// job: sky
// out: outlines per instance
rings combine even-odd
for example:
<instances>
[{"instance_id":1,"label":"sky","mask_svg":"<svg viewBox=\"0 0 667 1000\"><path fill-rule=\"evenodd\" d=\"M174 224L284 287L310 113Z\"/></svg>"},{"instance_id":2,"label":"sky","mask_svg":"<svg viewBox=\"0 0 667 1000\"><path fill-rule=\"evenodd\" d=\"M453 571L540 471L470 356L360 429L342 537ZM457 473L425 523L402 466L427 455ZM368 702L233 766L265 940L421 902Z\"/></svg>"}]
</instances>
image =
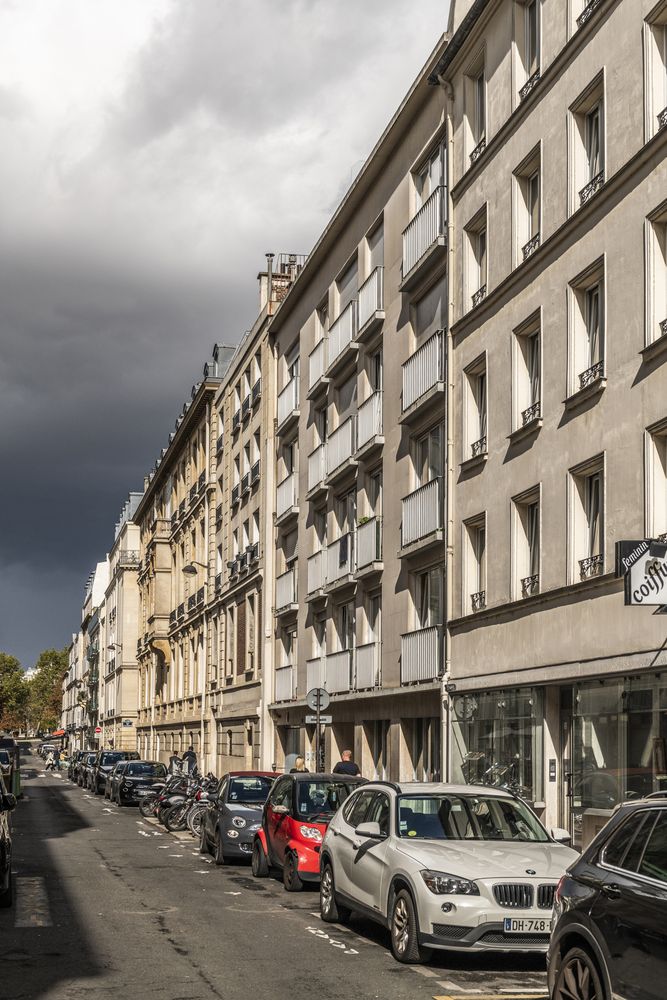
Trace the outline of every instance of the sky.
<instances>
[{"instance_id":1,"label":"sky","mask_svg":"<svg viewBox=\"0 0 667 1000\"><path fill-rule=\"evenodd\" d=\"M43 648L66 645L78 627L86 578L112 545L114 526L129 490L140 490L215 342L236 343L258 314L257 276L267 251L308 253L446 26L448 0L73 0L0 0L0 511L0 647L30 668Z\"/></svg>"}]
</instances>

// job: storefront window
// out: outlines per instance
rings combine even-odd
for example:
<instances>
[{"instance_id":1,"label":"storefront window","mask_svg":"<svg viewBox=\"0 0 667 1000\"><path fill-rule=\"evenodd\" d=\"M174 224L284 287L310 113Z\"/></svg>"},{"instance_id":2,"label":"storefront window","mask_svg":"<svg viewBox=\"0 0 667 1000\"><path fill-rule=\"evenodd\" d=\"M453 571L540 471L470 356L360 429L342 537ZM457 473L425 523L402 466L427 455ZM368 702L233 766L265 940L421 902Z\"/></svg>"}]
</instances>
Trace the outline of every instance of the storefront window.
<instances>
[{"instance_id":1,"label":"storefront window","mask_svg":"<svg viewBox=\"0 0 667 1000\"><path fill-rule=\"evenodd\" d=\"M454 696L453 702L453 780L469 783L506 787L532 802L541 801L543 797L543 699L541 689L526 688Z\"/></svg>"}]
</instances>

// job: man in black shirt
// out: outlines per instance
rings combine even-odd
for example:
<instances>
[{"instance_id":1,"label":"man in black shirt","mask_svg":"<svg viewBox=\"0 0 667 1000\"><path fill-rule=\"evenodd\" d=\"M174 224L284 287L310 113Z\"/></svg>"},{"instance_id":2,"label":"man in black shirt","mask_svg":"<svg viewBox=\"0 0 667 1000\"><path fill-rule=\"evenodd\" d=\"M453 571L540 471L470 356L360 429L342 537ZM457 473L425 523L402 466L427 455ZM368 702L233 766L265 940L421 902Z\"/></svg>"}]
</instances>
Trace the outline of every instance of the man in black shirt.
<instances>
[{"instance_id":1,"label":"man in black shirt","mask_svg":"<svg viewBox=\"0 0 667 1000\"><path fill-rule=\"evenodd\" d=\"M345 774L353 776L357 776L360 774L360 770L357 764L352 759L352 750L344 750L341 755L341 759L335 766L332 773L339 774Z\"/></svg>"}]
</instances>

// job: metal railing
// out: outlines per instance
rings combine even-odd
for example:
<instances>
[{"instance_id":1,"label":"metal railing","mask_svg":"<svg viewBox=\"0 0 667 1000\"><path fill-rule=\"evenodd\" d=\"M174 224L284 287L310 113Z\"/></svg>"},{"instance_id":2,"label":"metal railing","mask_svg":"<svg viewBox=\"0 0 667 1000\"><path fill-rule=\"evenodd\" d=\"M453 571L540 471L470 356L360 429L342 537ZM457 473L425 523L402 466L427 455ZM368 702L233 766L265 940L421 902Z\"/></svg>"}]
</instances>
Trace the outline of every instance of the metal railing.
<instances>
[{"instance_id":1,"label":"metal railing","mask_svg":"<svg viewBox=\"0 0 667 1000\"><path fill-rule=\"evenodd\" d=\"M277 405L277 411L278 429L298 410L299 404L299 386L297 377L292 377L283 388L278 396Z\"/></svg>"},{"instance_id":2,"label":"metal railing","mask_svg":"<svg viewBox=\"0 0 667 1000\"><path fill-rule=\"evenodd\" d=\"M661 111L658 115L658 126L660 130L667 125L667 107Z\"/></svg>"},{"instance_id":3,"label":"metal railing","mask_svg":"<svg viewBox=\"0 0 667 1000\"><path fill-rule=\"evenodd\" d=\"M601 4L602 0L589 0L589 3L584 8L581 14L576 19L578 28L583 27L592 16L595 11Z\"/></svg>"},{"instance_id":4,"label":"metal railing","mask_svg":"<svg viewBox=\"0 0 667 1000\"><path fill-rule=\"evenodd\" d=\"M331 366L340 356L348 345L354 341L357 331L358 302L355 298L348 304L340 315L330 326L328 334L328 356L327 367Z\"/></svg>"},{"instance_id":5,"label":"metal railing","mask_svg":"<svg viewBox=\"0 0 667 1000\"><path fill-rule=\"evenodd\" d=\"M403 413L429 390L444 380L444 331L439 330L421 346L402 366L402 407Z\"/></svg>"},{"instance_id":6,"label":"metal railing","mask_svg":"<svg viewBox=\"0 0 667 1000\"><path fill-rule=\"evenodd\" d=\"M185 613L185 602L178 604L177 612L177 616L178 620L184 619Z\"/></svg>"},{"instance_id":7,"label":"metal railing","mask_svg":"<svg viewBox=\"0 0 667 1000\"><path fill-rule=\"evenodd\" d=\"M439 185L433 192L427 200L421 207L403 232L402 247L403 277L409 273L438 239L446 235L446 211L445 186Z\"/></svg>"},{"instance_id":8,"label":"metal railing","mask_svg":"<svg viewBox=\"0 0 667 1000\"><path fill-rule=\"evenodd\" d=\"M326 655L325 662L325 687L330 694L346 692L352 690L352 662L353 652L350 648Z\"/></svg>"},{"instance_id":9,"label":"metal railing","mask_svg":"<svg viewBox=\"0 0 667 1000\"><path fill-rule=\"evenodd\" d=\"M317 552L310 556L307 561L307 590L308 594L313 594L322 589L326 582L326 549L322 548Z\"/></svg>"},{"instance_id":10,"label":"metal railing","mask_svg":"<svg viewBox=\"0 0 667 1000\"><path fill-rule=\"evenodd\" d=\"M320 688L324 686L325 680L325 657L321 655L306 661L306 686L307 692L315 688Z\"/></svg>"},{"instance_id":11,"label":"metal railing","mask_svg":"<svg viewBox=\"0 0 667 1000\"><path fill-rule=\"evenodd\" d=\"M471 595L471 607L473 612L480 611L486 607L486 594L485 590L481 590L472 594Z\"/></svg>"},{"instance_id":12,"label":"metal railing","mask_svg":"<svg viewBox=\"0 0 667 1000\"><path fill-rule=\"evenodd\" d=\"M339 538L328 543L326 554L326 583L330 584L352 573L354 568L354 536L352 532L347 532Z\"/></svg>"},{"instance_id":13,"label":"metal railing","mask_svg":"<svg viewBox=\"0 0 667 1000\"><path fill-rule=\"evenodd\" d=\"M216 443L216 453L219 454L223 449L224 439L224 435L220 434L217 438Z\"/></svg>"},{"instance_id":14,"label":"metal railing","mask_svg":"<svg viewBox=\"0 0 667 1000\"><path fill-rule=\"evenodd\" d=\"M253 405L257 402L261 395L261 377L258 377L252 387L251 394L252 403Z\"/></svg>"},{"instance_id":15,"label":"metal railing","mask_svg":"<svg viewBox=\"0 0 667 1000\"><path fill-rule=\"evenodd\" d=\"M118 557L118 564L121 565L138 566L140 562L140 552L137 550L120 550Z\"/></svg>"},{"instance_id":16,"label":"metal railing","mask_svg":"<svg viewBox=\"0 0 667 1000\"><path fill-rule=\"evenodd\" d=\"M354 686L356 690L375 688L379 686L380 680L380 643L373 641L356 647L355 654L355 681Z\"/></svg>"},{"instance_id":17,"label":"metal railing","mask_svg":"<svg viewBox=\"0 0 667 1000\"><path fill-rule=\"evenodd\" d=\"M525 84L521 87L519 92L520 100L522 101L529 95L540 80L540 69L538 68L528 79Z\"/></svg>"},{"instance_id":18,"label":"metal railing","mask_svg":"<svg viewBox=\"0 0 667 1000\"><path fill-rule=\"evenodd\" d=\"M535 420L540 418L541 414L541 401L538 400L522 411L522 425L525 426Z\"/></svg>"},{"instance_id":19,"label":"metal railing","mask_svg":"<svg viewBox=\"0 0 667 1000\"><path fill-rule=\"evenodd\" d=\"M603 566L603 558L602 554L596 554L579 560L580 578L582 581L596 576L601 575Z\"/></svg>"},{"instance_id":20,"label":"metal railing","mask_svg":"<svg viewBox=\"0 0 667 1000\"><path fill-rule=\"evenodd\" d=\"M326 471L328 476L354 454L356 438L356 420L354 416L350 416L329 436L326 449Z\"/></svg>"},{"instance_id":21,"label":"metal railing","mask_svg":"<svg viewBox=\"0 0 667 1000\"><path fill-rule=\"evenodd\" d=\"M437 679L442 673L442 625L435 625L406 633L401 636L401 683L406 684Z\"/></svg>"},{"instance_id":22,"label":"metal railing","mask_svg":"<svg viewBox=\"0 0 667 1000\"><path fill-rule=\"evenodd\" d=\"M250 476L251 484L255 483L259 480L260 476L260 461L258 458L252 466L250 472Z\"/></svg>"},{"instance_id":23,"label":"metal railing","mask_svg":"<svg viewBox=\"0 0 667 1000\"><path fill-rule=\"evenodd\" d=\"M253 563L258 560L259 556L259 542L255 542L250 544L246 547L246 555L248 564Z\"/></svg>"},{"instance_id":24,"label":"metal railing","mask_svg":"<svg viewBox=\"0 0 667 1000\"><path fill-rule=\"evenodd\" d=\"M286 665L275 669L274 688L274 696L276 702L293 700L295 696L296 686L296 671L292 665Z\"/></svg>"},{"instance_id":25,"label":"metal railing","mask_svg":"<svg viewBox=\"0 0 667 1000\"><path fill-rule=\"evenodd\" d=\"M482 154L486 148L486 138L487 137L483 136L476 145L471 152L469 158L472 166L479 158Z\"/></svg>"},{"instance_id":26,"label":"metal railing","mask_svg":"<svg viewBox=\"0 0 667 1000\"><path fill-rule=\"evenodd\" d=\"M247 416L249 416L251 408L251 396L249 392L243 400L241 409L242 419L245 420Z\"/></svg>"},{"instance_id":27,"label":"metal railing","mask_svg":"<svg viewBox=\"0 0 667 1000\"><path fill-rule=\"evenodd\" d=\"M485 435L471 444L471 457L476 458L488 453L487 452L487 439Z\"/></svg>"},{"instance_id":28,"label":"metal railing","mask_svg":"<svg viewBox=\"0 0 667 1000\"><path fill-rule=\"evenodd\" d=\"M280 517L290 509L296 505L296 482L297 478L296 473L290 473L282 482L278 484L276 494L276 516Z\"/></svg>"},{"instance_id":29,"label":"metal railing","mask_svg":"<svg viewBox=\"0 0 667 1000\"><path fill-rule=\"evenodd\" d=\"M422 538L443 527L442 498L442 477L437 477L414 491L402 500L401 545L405 546Z\"/></svg>"},{"instance_id":30,"label":"metal railing","mask_svg":"<svg viewBox=\"0 0 667 1000\"><path fill-rule=\"evenodd\" d=\"M232 432L237 431L240 426L241 420L241 410L239 407L234 413L232 419Z\"/></svg>"},{"instance_id":31,"label":"metal railing","mask_svg":"<svg viewBox=\"0 0 667 1000\"><path fill-rule=\"evenodd\" d=\"M308 489L310 490L317 486L324 480L325 472L325 455L326 449L325 444L320 444L308 457Z\"/></svg>"},{"instance_id":32,"label":"metal railing","mask_svg":"<svg viewBox=\"0 0 667 1000\"><path fill-rule=\"evenodd\" d=\"M324 374L325 369L327 365L326 357L327 353L326 346L326 338L323 337L315 346L309 355L309 378L308 385L310 390Z\"/></svg>"},{"instance_id":33,"label":"metal railing","mask_svg":"<svg viewBox=\"0 0 667 1000\"><path fill-rule=\"evenodd\" d=\"M523 261L527 260L535 251L540 246L540 234L536 233L523 247L522 252Z\"/></svg>"},{"instance_id":34,"label":"metal railing","mask_svg":"<svg viewBox=\"0 0 667 1000\"><path fill-rule=\"evenodd\" d=\"M248 470L243 476L241 480L241 494L243 495L250 491L250 473Z\"/></svg>"},{"instance_id":35,"label":"metal railing","mask_svg":"<svg viewBox=\"0 0 667 1000\"><path fill-rule=\"evenodd\" d=\"M231 498L231 502L232 506L236 506L239 502L240 499L241 487L240 483L239 483L232 487Z\"/></svg>"},{"instance_id":36,"label":"metal railing","mask_svg":"<svg viewBox=\"0 0 667 1000\"><path fill-rule=\"evenodd\" d=\"M663 336L667 335L667 318L663 319L665 320L660 321L659 326L660 326L661 336Z\"/></svg>"},{"instance_id":37,"label":"metal railing","mask_svg":"<svg viewBox=\"0 0 667 1000\"><path fill-rule=\"evenodd\" d=\"M601 379L604 374L604 361L600 360L579 375L579 388L583 389L593 384Z\"/></svg>"},{"instance_id":38,"label":"metal railing","mask_svg":"<svg viewBox=\"0 0 667 1000\"><path fill-rule=\"evenodd\" d=\"M297 581L295 567L291 566L287 571L276 578L276 595L275 602L276 610L286 608L296 603Z\"/></svg>"},{"instance_id":39,"label":"metal railing","mask_svg":"<svg viewBox=\"0 0 667 1000\"><path fill-rule=\"evenodd\" d=\"M604 184L604 170L602 170L590 181L584 186L579 193L580 201L580 207L587 203L590 199Z\"/></svg>"},{"instance_id":40,"label":"metal railing","mask_svg":"<svg viewBox=\"0 0 667 1000\"><path fill-rule=\"evenodd\" d=\"M197 488L199 492L204 489L206 485L207 476L205 470L199 474L197 482Z\"/></svg>"},{"instance_id":41,"label":"metal railing","mask_svg":"<svg viewBox=\"0 0 667 1000\"><path fill-rule=\"evenodd\" d=\"M382 391L376 391L359 406L357 417L357 449L361 448L375 437L382 435Z\"/></svg>"},{"instance_id":42,"label":"metal railing","mask_svg":"<svg viewBox=\"0 0 667 1000\"><path fill-rule=\"evenodd\" d=\"M358 570L382 560L382 537L381 533L382 521L381 517L373 517L363 523L357 524L356 537L356 565Z\"/></svg>"},{"instance_id":43,"label":"metal railing","mask_svg":"<svg viewBox=\"0 0 667 1000\"><path fill-rule=\"evenodd\" d=\"M534 574L521 579L521 585L522 597L527 597L539 592L539 574Z\"/></svg>"},{"instance_id":44,"label":"metal railing","mask_svg":"<svg viewBox=\"0 0 667 1000\"><path fill-rule=\"evenodd\" d=\"M358 329L363 329L364 325L378 312L384 310L383 266L377 266L361 286L358 293Z\"/></svg>"},{"instance_id":45,"label":"metal railing","mask_svg":"<svg viewBox=\"0 0 667 1000\"><path fill-rule=\"evenodd\" d=\"M472 304L473 308L480 304L486 296L487 286L485 282L472 296Z\"/></svg>"}]
</instances>

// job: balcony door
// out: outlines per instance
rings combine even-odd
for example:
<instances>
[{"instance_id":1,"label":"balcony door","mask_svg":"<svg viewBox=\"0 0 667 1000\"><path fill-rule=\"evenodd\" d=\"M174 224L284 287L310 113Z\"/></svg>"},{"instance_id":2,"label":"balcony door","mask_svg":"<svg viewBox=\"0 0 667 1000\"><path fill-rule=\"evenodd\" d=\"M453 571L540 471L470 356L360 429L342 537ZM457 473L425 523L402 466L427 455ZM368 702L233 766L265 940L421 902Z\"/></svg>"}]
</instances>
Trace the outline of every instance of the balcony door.
<instances>
[{"instance_id":1,"label":"balcony door","mask_svg":"<svg viewBox=\"0 0 667 1000\"><path fill-rule=\"evenodd\" d=\"M438 187L444 184L445 171L444 166L444 145L441 144L434 150L414 177L416 204L416 211L418 211Z\"/></svg>"},{"instance_id":2,"label":"balcony door","mask_svg":"<svg viewBox=\"0 0 667 1000\"><path fill-rule=\"evenodd\" d=\"M441 425L437 425L416 441L414 459L416 483L417 488L426 484L434 479L441 477L443 473L443 437Z\"/></svg>"},{"instance_id":3,"label":"balcony door","mask_svg":"<svg viewBox=\"0 0 667 1000\"><path fill-rule=\"evenodd\" d=\"M434 567L416 576L415 596L416 624L417 629L423 629L442 624L444 607L443 580L441 568Z\"/></svg>"}]
</instances>

